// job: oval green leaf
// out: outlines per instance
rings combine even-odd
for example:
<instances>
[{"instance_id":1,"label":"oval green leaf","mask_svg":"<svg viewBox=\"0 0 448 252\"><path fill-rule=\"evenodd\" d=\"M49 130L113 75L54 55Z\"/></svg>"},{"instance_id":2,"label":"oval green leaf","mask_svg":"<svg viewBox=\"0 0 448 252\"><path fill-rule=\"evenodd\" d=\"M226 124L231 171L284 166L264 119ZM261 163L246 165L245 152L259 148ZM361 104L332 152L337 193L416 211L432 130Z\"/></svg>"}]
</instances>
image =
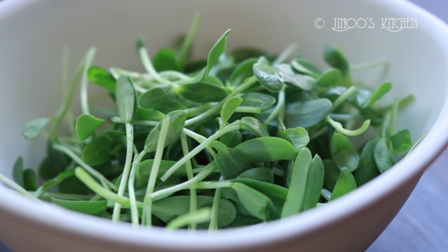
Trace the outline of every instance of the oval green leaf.
<instances>
[{"instance_id":1,"label":"oval green leaf","mask_svg":"<svg viewBox=\"0 0 448 252\"><path fill-rule=\"evenodd\" d=\"M235 190L239 200L249 213L250 212L253 216L265 221L272 220L278 218L278 214L274 205L272 201L267 196L260 192L242 183L233 182L231 188Z\"/></svg>"},{"instance_id":2,"label":"oval green leaf","mask_svg":"<svg viewBox=\"0 0 448 252\"><path fill-rule=\"evenodd\" d=\"M253 66L253 71L254 75L263 87L265 87L268 91L273 92L277 92L281 91L284 85L283 78L281 71L274 67L269 65L267 61L264 57L261 57Z\"/></svg>"},{"instance_id":3,"label":"oval green leaf","mask_svg":"<svg viewBox=\"0 0 448 252\"><path fill-rule=\"evenodd\" d=\"M333 200L342 196L356 189L357 187L356 181L354 177L348 168L344 167L345 168L342 168L334 189L332 193L330 201L331 200Z\"/></svg>"},{"instance_id":4,"label":"oval green leaf","mask_svg":"<svg viewBox=\"0 0 448 252\"><path fill-rule=\"evenodd\" d=\"M356 170L359 164L359 155L350 141L346 136L338 132L334 132L332 136L330 144L330 148L331 156L337 166L341 169L344 167L348 168L350 172Z\"/></svg>"},{"instance_id":5,"label":"oval green leaf","mask_svg":"<svg viewBox=\"0 0 448 252\"><path fill-rule=\"evenodd\" d=\"M153 214L166 223L170 222L177 217L185 214L190 212L190 196L173 196L159 200L153 202ZM218 218L218 227L221 228L226 226L230 224L235 219L236 215L236 210L234 205L228 200L224 199L220 199L219 203ZM200 209L206 207L211 207L213 203L213 196L197 195L197 208ZM209 226L206 224L198 224L198 228L205 228Z\"/></svg>"},{"instance_id":6,"label":"oval green leaf","mask_svg":"<svg viewBox=\"0 0 448 252\"><path fill-rule=\"evenodd\" d=\"M92 115L88 114L81 114L77 119L75 125L75 132L79 140L83 141L84 140L91 136L97 129L103 125L105 121Z\"/></svg>"},{"instance_id":7,"label":"oval green leaf","mask_svg":"<svg viewBox=\"0 0 448 252\"><path fill-rule=\"evenodd\" d=\"M52 198L51 201L53 204L58 205L67 209L74 211L91 215L99 216L101 215L106 211L107 207L107 200L95 201L91 201L69 200L65 200L54 198Z\"/></svg>"},{"instance_id":8,"label":"oval green leaf","mask_svg":"<svg viewBox=\"0 0 448 252\"><path fill-rule=\"evenodd\" d=\"M116 88L116 80L112 74L101 68L97 66L91 66L88 70L87 75L89 80L93 83L105 88L109 91L111 92L115 92Z\"/></svg>"},{"instance_id":9,"label":"oval green leaf","mask_svg":"<svg viewBox=\"0 0 448 252\"><path fill-rule=\"evenodd\" d=\"M160 85L162 86L157 86L152 88L141 94L138 98L138 103L142 108L151 109L156 109L163 108L171 104L172 101L174 97L174 93L172 91L172 86L170 85Z\"/></svg>"},{"instance_id":10,"label":"oval green leaf","mask_svg":"<svg viewBox=\"0 0 448 252\"><path fill-rule=\"evenodd\" d=\"M217 102L223 99L227 96L227 91L222 88L218 86L212 84L200 83L190 83L188 84L184 84L178 87L178 93L185 98L191 101L201 103L213 102Z\"/></svg>"},{"instance_id":11,"label":"oval green leaf","mask_svg":"<svg viewBox=\"0 0 448 252\"><path fill-rule=\"evenodd\" d=\"M296 156L296 152L294 146L289 142L281 138L275 137L260 137L245 141L235 147L234 150L240 151L243 156L249 163L268 162L283 160L293 160Z\"/></svg>"},{"instance_id":12,"label":"oval green leaf","mask_svg":"<svg viewBox=\"0 0 448 252\"><path fill-rule=\"evenodd\" d=\"M104 163L109 160L111 153L111 151L110 138L104 135L94 139L89 143L83 147L81 154L81 157L84 162L89 165L92 166L100 165Z\"/></svg>"},{"instance_id":13,"label":"oval green leaf","mask_svg":"<svg viewBox=\"0 0 448 252\"><path fill-rule=\"evenodd\" d=\"M122 75L117 79L116 92L116 101L120 118L126 123L131 121L137 108L136 103L136 96L134 87L131 79L127 76Z\"/></svg>"}]
</instances>

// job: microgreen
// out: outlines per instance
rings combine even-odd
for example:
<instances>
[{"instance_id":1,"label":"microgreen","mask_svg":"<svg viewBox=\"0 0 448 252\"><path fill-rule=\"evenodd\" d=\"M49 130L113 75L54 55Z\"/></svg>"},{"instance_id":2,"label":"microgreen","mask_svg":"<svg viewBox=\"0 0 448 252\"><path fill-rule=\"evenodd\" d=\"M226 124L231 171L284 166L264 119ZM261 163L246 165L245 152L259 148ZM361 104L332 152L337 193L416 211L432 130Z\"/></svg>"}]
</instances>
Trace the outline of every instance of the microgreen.
<instances>
[{"instance_id":1,"label":"microgreen","mask_svg":"<svg viewBox=\"0 0 448 252\"><path fill-rule=\"evenodd\" d=\"M382 82L374 89L359 83L353 85L349 61L342 51L330 46L324 48L323 59L328 65L327 69L321 69L306 59L295 55L295 47L289 47L276 57L255 48L238 48L228 53L226 46L230 30L225 31L212 46L204 60L191 61L192 45L199 22L197 15L179 48L161 48L151 57L142 38L137 41L137 52L146 73L111 66L108 71L93 64L95 49L91 48L82 60L64 97L63 106L52 115L32 120L26 124L22 133L25 138L32 139L42 136L47 138L47 155L39 166L39 178L33 169L25 168L26 159L18 158L14 165L12 177L15 182L1 175L0 180L29 198L43 200L71 210L119 221L131 222L133 226L164 226L169 230L181 228L213 230L259 223L289 217L345 195L389 169L412 149L411 133L405 128L395 129L398 110L411 101L411 95L382 106L379 101L394 87L390 81ZM93 115L90 111L88 81L104 89L105 93L116 105L113 109L98 108ZM81 115L73 116L71 104L77 84L81 85ZM59 133L64 119L73 128L63 135ZM353 136L359 136L366 142L355 145ZM70 119L77 118L74 124Z\"/></svg>"}]
</instances>

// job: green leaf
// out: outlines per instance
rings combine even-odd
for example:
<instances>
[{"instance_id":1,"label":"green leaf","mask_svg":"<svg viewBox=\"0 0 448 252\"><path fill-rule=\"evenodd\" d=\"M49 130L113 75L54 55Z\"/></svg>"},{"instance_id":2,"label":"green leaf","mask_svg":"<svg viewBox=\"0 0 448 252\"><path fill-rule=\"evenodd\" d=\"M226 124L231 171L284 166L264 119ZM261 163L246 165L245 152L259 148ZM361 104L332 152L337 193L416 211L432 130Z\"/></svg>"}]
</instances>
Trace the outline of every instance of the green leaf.
<instances>
[{"instance_id":1,"label":"green leaf","mask_svg":"<svg viewBox=\"0 0 448 252\"><path fill-rule=\"evenodd\" d=\"M56 205L58 205L67 209L74 211L91 215L99 216L106 212L107 206L107 200L96 201L92 201L70 200L64 200L55 198L51 198L51 202Z\"/></svg>"},{"instance_id":2,"label":"green leaf","mask_svg":"<svg viewBox=\"0 0 448 252\"><path fill-rule=\"evenodd\" d=\"M289 142L281 138L275 137L260 137L245 141L235 147L234 150L240 151L243 156L249 163L268 162L283 160L292 160L296 157L296 152L294 146Z\"/></svg>"},{"instance_id":3,"label":"green leaf","mask_svg":"<svg viewBox=\"0 0 448 252\"><path fill-rule=\"evenodd\" d=\"M326 71L316 80L315 85L319 86L324 87L332 86L340 84L341 80L341 74L340 70L332 68Z\"/></svg>"},{"instance_id":4,"label":"green leaf","mask_svg":"<svg viewBox=\"0 0 448 252\"><path fill-rule=\"evenodd\" d=\"M274 177L273 170L272 168L262 167L256 167L258 168L253 168L245 171L238 175L238 178L255 179L253 180L261 181L269 183L274 183Z\"/></svg>"},{"instance_id":5,"label":"green leaf","mask_svg":"<svg viewBox=\"0 0 448 252\"><path fill-rule=\"evenodd\" d=\"M268 91L273 92L277 92L281 91L284 85L283 77L281 71L274 67L269 65L267 61L264 57L261 57L253 66L253 71L254 75L263 87L265 87Z\"/></svg>"},{"instance_id":6,"label":"green leaf","mask_svg":"<svg viewBox=\"0 0 448 252\"><path fill-rule=\"evenodd\" d=\"M342 75L345 76L349 74L349 68L350 70L349 64L347 60L343 54L337 49L333 47L329 46L326 46L324 50L324 60L331 66L337 69L339 69Z\"/></svg>"},{"instance_id":7,"label":"green leaf","mask_svg":"<svg viewBox=\"0 0 448 252\"><path fill-rule=\"evenodd\" d=\"M242 129L247 130L248 130L258 137L265 137L269 136L269 133L266 125L265 125L260 121L257 119L253 117L244 117L240 119L240 124Z\"/></svg>"},{"instance_id":8,"label":"green leaf","mask_svg":"<svg viewBox=\"0 0 448 252\"><path fill-rule=\"evenodd\" d=\"M332 193L330 201L331 200L333 200L342 196L356 189L357 188L356 181L354 177L348 168L344 167L345 168L342 168L334 189Z\"/></svg>"},{"instance_id":9,"label":"green leaf","mask_svg":"<svg viewBox=\"0 0 448 252\"><path fill-rule=\"evenodd\" d=\"M190 212L190 196L173 196L159 200L153 202L153 214L163 221L163 222L168 223L179 216L183 215ZM221 228L226 226L230 224L235 219L236 215L236 210L234 205L228 200L224 199L220 199L219 203L218 218L218 227ZM197 195L197 208L200 209L206 207L211 207L213 203L213 196ZM205 228L209 226L206 224L198 224L198 228Z\"/></svg>"},{"instance_id":10,"label":"green leaf","mask_svg":"<svg viewBox=\"0 0 448 252\"><path fill-rule=\"evenodd\" d=\"M386 138L380 138L375 146L374 151L374 156L375 162L380 172L382 173L388 170L394 163L393 156L388 146L388 139Z\"/></svg>"},{"instance_id":11,"label":"green leaf","mask_svg":"<svg viewBox=\"0 0 448 252\"><path fill-rule=\"evenodd\" d=\"M153 65L156 71L160 72L161 71L172 70L177 71L181 71L180 67L178 64L175 53L170 49L166 48L160 50L155 54L153 59L152 60Z\"/></svg>"},{"instance_id":12,"label":"green leaf","mask_svg":"<svg viewBox=\"0 0 448 252\"><path fill-rule=\"evenodd\" d=\"M24 189L28 190L29 191L33 191L37 190L38 187L37 182L37 177L36 172L32 169L25 169L23 173L24 183Z\"/></svg>"},{"instance_id":13,"label":"green leaf","mask_svg":"<svg viewBox=\"0 0 448 252\"><path fill-rule=\"evenodd\" d=\"M13 169L12 175L15 182L22 187L24 187L24 177L23 173L24 169L23 164L23 158L21 157L19 157L14 164Z\"/></svg>"},{"instance_id":14,"label":"green leaf","mask_svg":"<svg viewBox=\"0 0 448 252\"><path fill-rule=\"evenodd\" d=\"M226 179L230 179L235 178L245 171L251 168L250 164L240 152L232 149L225 149L218 152L217 165L222 175Z\"/></svg>"},{"instance_id":15,"label":"green leaf","mask_svg":"<svg viewBox=\"0 0 448 252\"><path fill-rule=\"evenodd\" d=\"M327 116L330 111L332 104L330 100L326 99L316 99L307 101L293 102L286 105L285 113L284 117L284 121L286 128L291 128L302 127L304 128L312 126L320 122Z\"/></svg>"},{"instance_id":16,"label":"green leaf","mask_svg":"<svg viewBox=\"0 0 448 252\"><path fill-rule=\"evenodd\" d=\"M66 169L70 162L69 158L61 152L54 149L53 145L57 143L57 139L53 140L49 139L47 142L47 156L42 162L39 167L39 175L42 179L47 180L51 179L58 175L58 174Z\"/></svg>"},{"instance_id":17,"label":"green leaf","mask_svg":"<svg viewBox=\"0 0 448 252\"><path fill-rule=\"evenodd\" d=\"M242 183L233 182L231 188L235 190L239 200L246 209L248 211L255 217L259 218L260 220L267 221L275 219L279 216L274 205L272 201L267 196L260 192Z\"/></svg>"},{"instance_id":18,"label":"green leaf","mask_svg":"<svg viewBox=\"0 0 448 252\"><path fill-rule=\"evenodd\" d=\"M364 108L369 107L376 101L383 97L386 94L392 89L392 83L390 82L384 82L375 90L368 101L369 102L364 103L363 106Z\"/></svg>"},{"instance_id":19,"label":"green leaf","mask_svg":"<svg viewBox=\"0 0 448 252\"><path fill-rule=\"evenodd\" d=\"M220 142L224 144L228 147L232 148L242 142L242 135L240 131L236 130L232 131L231 131L225 134L220 137Z\"/></svg>"},{"instance_id":20,"label":"green leaf","mask_svg":"<svg viewBox=\"0 0 448 252\"><path fill-rule=\"evenodd\" d=\"M315 79L307 75L296 74L292 69L290 65L288 64L282 64L277 66L277 69L282 73L283 81L283 82L291 85L301 89L303 90L310 91L314 88L314 85Z\"/></svg>"},{"instance_id":21,"label":"green leaf","mask_svg":"<svg viewBox=\"0 0 448 252\"><path fill-rule=\"evenodd\" d=\"M190 83L179 86L177 90L180 95L187 99L191 101L200 103L217 102L223 99L227 96L227 92L222 88L218 86L210 84L202 83Z\"/></svg>"},{"instance_id":22,"label":"green leaf","mask_svg":"<svg viewBox=\"0 0 448 252\"><path fill-rule=\"evenodd\" d=\"M112 74L101 68L97 66L91 66L88 70L87 75L89 80L93 83L105 88L106 89L111 92L115 92L116 88L116 80Z\"/></svg>"},{"instance_id":23,"label":"green leaf","mask_svg":"<svg viewBox=\"0 0 448 252\"><path fill-rule=\"evenodd\" d=\"M134 87L131 79L128 76L120 75L117 81L116 92L116 101L119 115L122 120L127 123L131 121L137 108L136 101L136 96Z\"/></svg>"},{"instance_id":24,"label":"green leaf","mask_svg":"<svg viewBox=\"0 0 448 252\"><path fill-rule=\"evenodd\" d=\"M239 97L231 97L224 103L221 109L221 113L220 113L222 121L223 121L223 125L226 125L227 122L230 118L241 103L242 103L243 99Z\"/></svg>"},{"instance_id":25,"label":"green leaf","mask_svg":"<svg viewBox=\"0 0 448 252\"><path fill-rule=\"evenodd\" d=\"M379 138L376 137L370 140L366 143L362 149L360 156L360 160L358 168L354 172L353 174L355 178L357 185L360 186L366 183L374 178L380 174L374 158L374 151L375 147L378 142Z\"/></svg>"},{"instance_id":26,"label":"green leaf","mask_svg":"<svg viewBox=\"0 0 448 252\"><path fill-rule=\"evenodd\" d=\"M109 137L104 135L94 139L89 143L83 147L81 154L81 157L83 161L87 164L91 166L95 166L100 165L104 163L109 160L111 153L111 147L110 143L111 141Z\"/></svg>"},{"instance_id":27,"label":"green leaf","mask_svg":"<svg viewBox=\"0 0 448 252\"><path fill-rule=\"evenodd\" d=\"M61 181L60 182L58 188L58 192L64 194L87 194L91 193L90 189L82 182L75 176L70 176Z\"/></svg>"},{"instance_id":28,"label":"green leaf","mask_svg":"<svg viewBox=\"0 0 448 252\"><path fill-rule=\"evenodd\" d=\"M310 140L309 137L308 133L306 129L301 127L295 127L297 128L292 128L279 131L278 130L277 136L282 138L292 143L297 153L298 152L304 147L307 146Z\"/></svg>"},{"instance_id":29,"label":"green leaf","mask_svg":"<svg viewBox=\"0 0 448 252\"><path fill-rule=\"evenodd\" d=\"M287 193L288 193L288 189L282 186L276 184L270 183L263 181L247 178L238 178L231 180L234 182L238 182L246 185L262 193L270 198L275 206L280 209L283 205L286 199Z\"/></svg>"},{"instance_id":30,"label":"green leaf","mask_svg":"<svg viewBox=\"0 0 448 252\"><path fill-rule=\"evenodd\" d=\"M152 88L141 94L138 98L138 103L142 108L151 109L158 109L166 107L171 104L172 101L175 95L172 91L172 85L161 85Z\"/></svg>"},{"instance_id":31,"label":"green leaf","mask_svg":"<svg viewBox=\"0 0 448 252\"><path fill-rule=\"evenodd\" d=\"M150 176L154 161L153 159L148 159L143 161L138 164L137 173L135 184L137 188L142 188L146 186L148 182ZM159 165L158 172L157 176L160 177L170 168L178 161L165 160L161 160ZM185 165L182 165L181 167L174 172L171 176L172 177L179 177L186 176L187 174Z\"/></svg>"},{"instance_id":32,"label":"green leaf","mask_svg":"<svg viewBox=\"0 0 448 252\"><path fill-rule=\"evenodd\" d=\"M77 136L80 141L84 140L91 136L97 129L103 125L105 121L102 119L96 118L95 116L88 114L82 114L77 118L75 126L75 131Z\"/></svg>"},{"instance_id":33,"label":"green leaf","mask_svg":"<svg viewBox=\"0 0 448 252\"><path fill-rule=\"evenodd\" d=\"M254 107L259 108L262 110L267 109L271 107L276 103L276 99L272 96L267 94L259 93L245 93L240 96L243 100L243 101L240 106L250 107Z\"/></svg>"},{"instance_id":34,"label":"green leaf","mask_svg":"<svg viewBox=\"0 0 448 252\"><path fill-rule=\"evenodd\" d=\"M349 169L350 173L351 172L358 168L359 160L359 155L350 141L346 136L338 132L334 132L333 136L332 136L330 144L330 148L331 156L337 166L341 169L345 167Z\"/></svg>"},{"instance_id":35,"label":"green leaf","mask_svg":"<svg viewBox=\"0 0 448 252\"><path fill-rule=\"evenodd\" d=\"M327 189L332 191L334 188L339 176L340 172L340 170L336 165L333 160L328 159L324 159L323 161L325 173L324 171L324 187Z\"/></svg>"},{"instance_id":36,"label":"green leaf","mask_svg":"<svg viewBox=\"0 0 448 252\"><path fill-rule=\"evenodd\" d=\"M410 131L407 129L399 129L391 134L390 139L392 146L392 153L398 153L403 152L409 150L412 146L412 141Z\"/></svg>"},{"instance_id":37,"label":"green leaf","mask_svg":"<svg viewBox=\"0 0 448 252\"><path fill-rule=\"evenodd\" d=\"M304 58L300 57L297 57L293 60L291 61L291 65L293 69L297 72L302 74L306 74L313 77L316 77L322 74L320 69L315 65Z\"/></svg>"},{"instance_id":38,"label":"green leaf","mask_svg":"<svg viewBox=\"0 0 448 252\"><path fill-rule=\"evenodd\" d=\"M178 140L180 135L182 132L186 119L186 115L184 111L179 110L168 113L166 116L169 116L169 125L168 132L167 136L165 140L165 146L167 146L174 142ZM148 153L156 150L159 137L161 129L162 122L159 122L157 126L153 128L146 138L144 149Z\"/></svg>"},{"instance_id":39,"label":"green leaf","mask_svg":"<svg viewBox=\"0 0 448 252\"><path fill-rule=\"evenodd\" d=\"M45 127L49 123L50 119L48 118L39 118L31 121L26 124L22 132L22 134L25 138L30 139L32 139L38 136L40 133Z\"/></svg>"},{"instance_id":40,"label":"green leaf","mask_svg":"<svg viewBox=\"0 0 448 252\"><path fill-rule=\"evenodd\" d=\"M137 113L140 119L147 120L159 121L162 120L165 115L161 112L157 110L152 108L148 109L141 107L140 106L137 110Z\"/></svg>"},{"instance_id":41,"label":"green leaf","mask_svg":"<svg viewBox=\"0 0 448 252\"><path fill-rule=\"evenodd\" d=\"M208 75L209 72L212 67L218 62L221 55L225 50L226 46L226 40L227 36L230 31L230 29L226 31L225 31L217 41L209 52L207 59L207 65L205 69L205 71L202 78L203 78Z\"/></svg>"},{"instance_id":42,"label":"green leaf","mask_svg":"<svg viewBox=\"0 0 448 252\"><path fill-rule=\"evenodd\" d=\"M244 80L252 76L253 76L253 65L257 62L257 58L248 58L237 65L234 70L230 76L228 81L230 86L239 86L242 82L243 84Z\"/></svg>"},{"instance_id":43,"label":"green leaf","mask_svg":"<svg viewBox=\"0 0 448 252\"><path fill-rule=\"evenodd\" d=\"M299 213L316 206L319 200L324 178L324 167L322 161L319 156L315 156L312 160L311 151L307 148L303 148L298 154L295 160L288 192L285 203L282 210L282 218Z\"/></svg>"}]
</instances>

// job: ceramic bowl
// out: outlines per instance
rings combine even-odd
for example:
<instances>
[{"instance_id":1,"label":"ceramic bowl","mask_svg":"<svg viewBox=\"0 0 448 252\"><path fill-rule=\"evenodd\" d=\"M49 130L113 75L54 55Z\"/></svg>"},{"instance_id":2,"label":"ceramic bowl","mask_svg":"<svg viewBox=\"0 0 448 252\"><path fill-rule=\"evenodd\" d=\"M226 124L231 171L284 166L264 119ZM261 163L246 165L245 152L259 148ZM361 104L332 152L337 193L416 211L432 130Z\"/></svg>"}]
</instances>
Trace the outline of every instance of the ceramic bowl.
<instances>
[{"instance_id":1,"label":"ceramic bowl","mask_svg":"<svg viewBox=\"0 0 448 252\"><path fill-rule=\"evenodd\" d=\"M325 45L336 45L341 47L352 64L384 60L388 62L388 68L376 68L357 72L354 78L373 86L389 79L395 86L384 102L408 94L415 94L415 101L400 113L397 125L411 129L414 140L427 131L427 135L408 157L380 176L351 193L323 207L319 207L284 220L251 227L209 233L167 232L161 229L135 229L125 223L117 223L68 211L52 205L39 205L0 185L0 239L15 251L258 251L363 251L376 239L399 211L428 165L435 159L448 142L448 30L444 23L409 2L394 0L336 1L314 0L236 0L216 1L194 0L185 1L177 0L164 1L146 0L123 1L117 0L73 1L39 0L8 0L0 2L0 115L1 121L0 140L0 173L10 176L14 162L19 155L24 155L26 166L37 166L45 149L44 141L27 141L21 138L21 130L24 124L37 116L50 116L61 104L61 56L67 47L69 51L68 65L74 68L89 47L94 46L99 50L94 64L108 68L111 64L131 69L140 68L140 63L134 52L135 39L143 35L148 40L149 53L165 46L175 37L187 30L194 14L199 12L202 20L195 41L196 57L204 56L214 41L227 29L232 29L228 39L228 46L253 45L277 54L291 43L298 43L301 54L323 67L322 52Z\"/></svg>"}]
</instances>

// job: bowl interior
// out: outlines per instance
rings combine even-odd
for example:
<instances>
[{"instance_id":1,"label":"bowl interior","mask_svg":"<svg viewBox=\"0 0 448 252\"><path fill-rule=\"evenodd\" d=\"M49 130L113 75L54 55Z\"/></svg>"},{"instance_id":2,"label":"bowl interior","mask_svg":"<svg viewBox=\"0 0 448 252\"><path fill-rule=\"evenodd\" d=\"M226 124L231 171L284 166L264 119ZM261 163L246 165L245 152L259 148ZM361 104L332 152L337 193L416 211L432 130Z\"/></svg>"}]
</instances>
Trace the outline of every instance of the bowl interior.
<instances>
[{"instance_id":1,"label":"bowl interior","mask_svg":"<svg viewBox=\"0 0 448 252\"><path fill-rule=\"evenodd\" d=\"M0 31L2 38L0 45L0 117L3 121L0 137L0 172L10 177L13 164L18 156L24 155L26 166L36 167L41 160L45 148L42 139L30 142L21 138L21 130L26 122L39 117L49 116L57 110L62 102L61 75L63 51L69 48L68 66L73 70L84 53L93 45L98 49L94 64L105 68L117 66L129 69L143 70L135 52L135 39L144 36L150 53L170 44L176 36L187 31L195 13L201 14L201 21L195 41L194 57L203 57L221 34L231 28L227 43L229 49L244 45L258 47L277 54L292 43L297 43L299 53L325 69L322 54L325 45L340 46L352 64L360 64L377 61L388 61L387 67L379 67L353 72L355 79L373 87L389 79L393 84L393 90L382 102L389 102L398 97L415 94L415 101L400 112L396 126L409 128L415 140L426 131L430 130L428 135L409 157L394 168L396 174L403 174L400 179L393 179L394 174L385 174L364 189L365 201L358 201L361 193L356 192L341 199L353 206L352 211L369 200L379 196L392 185L385 186L382 190L374 190L373 186L381 185L387 179L398 184L414 173L420 172L441 150L446 144L448 137L442 128L448 127L447 119L440 115L447 114L448 74L448 31L439 21L405 1L331 1L319 0L295 1L291 0L267 1L251 0L204 1L198 0L149 1L136 0L131 3L117 0L99 0L94 2L64 1L7 1L0 4ZM43 222L51 214L54 219L63 219L70 216L64 228L90 233L111 228L117 239L120 228L147 238L146 234L121 225L115 226L93 218L87 218L52 207L36 207L31 219ZM294 230L298 233L333 217L320 217L344 208L336 203L324 210L312 211L305 217L295 216L295 221L284 225L303 225ZM25 215L24 206L30 206L30 202L7 192L8 197L17 203L7 206L0 198L0 207ZM240 243L256 241L256 232L240 232ZM388 25L388 18L409 18ZM215 238L198 237L206 246ZM256 229L264 235L270 232L261 227ZM163 241L182 236L164 236ZM225 233L221 238L221 245L225 247ZM180 238L184 242L192 244L196 238L190 241ZM159 243L154 239L149 237L149 243ZM337 28L338 22L349 22ZM228 239L235 238L232 234L228 234ZM84 228L75 223L84 223Z\"/></svg>"}]
</instances>

